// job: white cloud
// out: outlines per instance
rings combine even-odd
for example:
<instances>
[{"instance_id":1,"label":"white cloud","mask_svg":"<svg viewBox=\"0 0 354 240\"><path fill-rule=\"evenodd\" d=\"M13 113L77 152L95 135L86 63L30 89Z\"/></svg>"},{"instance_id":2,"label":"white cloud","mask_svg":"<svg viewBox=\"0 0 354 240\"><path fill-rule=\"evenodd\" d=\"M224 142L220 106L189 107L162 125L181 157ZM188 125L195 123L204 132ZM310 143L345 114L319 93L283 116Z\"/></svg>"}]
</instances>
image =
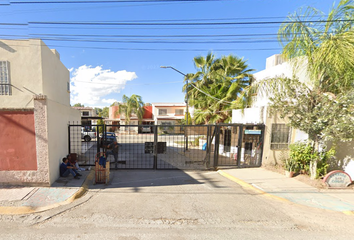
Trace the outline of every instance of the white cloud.
<instances>
[{"instance_id":1,"label":"white cloud","mask_svg":"<svg viewBox=\"0 0 354 240\"><path fill-rule=\"evenodd\" d=\"M114 103L114 102L118 100L115 99L102 99L102 102L110 104Z\"/></svg>"},{"instance_id":2,"label":"white cloud","mask_svg":"<svg viewBox=\"0 0 354 240\"><path fill-rule=\"evenodd\" d=\"M137 78L136 72L128 72L125 70L114 72L109 69L105 70L100 66L95 67L83 65L76 69L70 69L71 75L71 104L80 103L86 106L104 105L113 103L117 99L108 99L102 98L112 93L119 93L123 89L124 89L127 82Z\"/></svg>"}]
</instances>

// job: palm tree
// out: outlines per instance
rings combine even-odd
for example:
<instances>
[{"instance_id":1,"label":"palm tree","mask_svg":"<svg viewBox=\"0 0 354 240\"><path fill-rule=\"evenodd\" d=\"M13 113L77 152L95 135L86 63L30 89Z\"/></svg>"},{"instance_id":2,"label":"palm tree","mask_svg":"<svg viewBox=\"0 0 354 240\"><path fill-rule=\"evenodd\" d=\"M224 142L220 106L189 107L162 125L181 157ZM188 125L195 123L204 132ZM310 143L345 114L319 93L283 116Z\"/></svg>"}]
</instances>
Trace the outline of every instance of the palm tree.
<instances>
[{"instance_id":1,"label":"palm tree","mask_svg":"<svg viewBox=\"0 0 354 240\"><path fill-rule=\"evenodd\" d=\"M323 13L313 8L309 7L305 9L301 9L288 17L288 21L282 24L278 32L279 40L283 47L282 57L286 60L292 60L296 70L305 66L313 87L318 89L322 92L331 92L335 94L352 88L354 79L352 74L354 71L354 33L353 25L354 11L354 5L352 0L341 0L337 7L333 7L326 19Z\"/></svg>"},{"instance_id":2,"label":"palm tree","mask_svg":"<svg viewBox=\"0 0 354 240\"><path fill-rule=\"evenodd\" d=\"M141 96L133 94L130 98L125 95L123 95L123 100L121 104L119 104L119 112L120 114L124 114L126 123L127 125L131 122L130 121L132 114L136 114L136 115L138 119L139 123L141 123L144 114L144 110L143 105L144 107L144 103L142 100Z\"/></svg>"},{"instance_id":3,"label":"palm tree","mask_svg":"<svg viewBox=\"0 0 354 240\"><path fill-rule=\"evenodd\" d=\"M187 93L189 97L189 105L195 107L194 119L197 124L206 123L224 123L231 122L231 110L235 100L236 100L245 87L246 87L252 82L252 76L250 73L253 69L248 69L246 62L241 58L231 55L216 59L213 54L209 53L205 58L201 56L194 58L195 66L198 70L195 74L190 73L186 75L186 79L190 80L189 84L184 85L183 90L187 89Z\"/></svg>"}]
</instances>

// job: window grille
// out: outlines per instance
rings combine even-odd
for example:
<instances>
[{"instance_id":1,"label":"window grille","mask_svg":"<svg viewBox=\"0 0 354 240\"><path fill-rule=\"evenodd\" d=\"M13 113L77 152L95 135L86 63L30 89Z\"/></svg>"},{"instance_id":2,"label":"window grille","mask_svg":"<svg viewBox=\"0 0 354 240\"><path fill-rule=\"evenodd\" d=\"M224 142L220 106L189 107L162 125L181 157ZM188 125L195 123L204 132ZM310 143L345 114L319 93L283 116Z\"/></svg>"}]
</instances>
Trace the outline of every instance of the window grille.
<instances>
[{"instance_id":1,"label":"window grille","mask_svg":"<svg viewBox=\"0 0 354 240\"><path fill-rule=\"evenodd\" d=\"M10 80L9 75L9 62L5 61L0 61L0 95L12 95L11 88Z\"/></svg>"},{"instance_id":2,"label":"window grille","mask_svg":"<svg viewBox=\"0 0 354 240\"><path fill-rule=\"evenodd\" d=\"M272 124L271 139L271 147L270 145L271 150L277 150L288 149L289 144L290 140L290 127L285 124Z\"/></svg>"}]
</instances>

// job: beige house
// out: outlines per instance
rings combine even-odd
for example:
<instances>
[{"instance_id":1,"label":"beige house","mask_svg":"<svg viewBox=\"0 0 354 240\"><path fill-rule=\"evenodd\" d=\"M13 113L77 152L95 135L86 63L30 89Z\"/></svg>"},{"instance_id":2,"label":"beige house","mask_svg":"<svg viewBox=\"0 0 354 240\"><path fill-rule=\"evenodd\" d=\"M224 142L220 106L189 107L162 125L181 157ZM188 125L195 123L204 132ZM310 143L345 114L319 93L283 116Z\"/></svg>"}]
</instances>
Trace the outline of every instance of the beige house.
<instances>
[{"instance_id":1,"label":"beige house","mask_svg":"<svg viewBox=\"0 0 354 240\"><path fill-rule=\"evenodd\" d=\"M98 119L102 119L101 117L97 116L96 111L94 108L90 107L72 107L72 108L77 110L80 111L81 117L81 124L86 126L97 125L97 123Z\"/></svg>"},{"instance_id":2,"label":"beige house","mask_svg":"<svg viewBox=\"0 0 354 240\"><path fill-rule=\"evenodd\" d=\"M80 122L80 112L70 107L70 83L69 70L61 63L59 54L55 49L50 49L39 39L31 39L27 40L0 40L0 129L2 133L0 137L0 184L17 184L50 186L59 176L59 167L62 158L67 154L68 148L68 122Z\"/></svg>"},{"instance_id":3,"label":"beige house","mask_svg":"<svg viewBox=\"0 0 354 240\"><path fill-rule=\"evenodd\" d=\"M142 120L140 124L145 125L167 125L165 126L172 125L178 124L178 120L184 119L185 114L186 110L186 103L147 103L144 107L144 115ZM119 106L111 106L109 109L109 121L116 124L125 125L127 124L124 114L119 114ZM139 129L134 125L138 125L139 121L135 113L131 115L129 125L133 125L120 130L127 131L134 131L138 133Z\"/></svg>"},{"instance_id":4,"label":"beige house","mask_svg":"<svg viewBox=\"0 0 354 240\"><path fill-rule=\"evenodd\" d=\"M153 118L155 125L171 125L178 124L177 121L180 120L184 119L186 110L186 104L184 103L152 103L152 108Z\"/></svg>"}]
</instances>

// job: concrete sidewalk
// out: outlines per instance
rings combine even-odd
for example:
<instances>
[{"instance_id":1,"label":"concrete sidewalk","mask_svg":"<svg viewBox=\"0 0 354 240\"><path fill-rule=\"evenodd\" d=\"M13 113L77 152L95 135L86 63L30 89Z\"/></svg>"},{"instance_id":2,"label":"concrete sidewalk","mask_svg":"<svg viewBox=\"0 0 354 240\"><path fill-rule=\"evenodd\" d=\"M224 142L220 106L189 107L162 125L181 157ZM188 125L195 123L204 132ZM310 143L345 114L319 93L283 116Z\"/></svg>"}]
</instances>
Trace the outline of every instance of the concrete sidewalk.
<instances>
[{"instance_id":1,"label":"concrete sidewalk","mask_svg":"<svg viewBox=\"0 0 354 240\"><path fill-rule=\"evenodd\" d=\"M267 170L263 168L249 168L247 169L227 169L219 170L218 173L227 178L235 182L243 187L280 201L287 201L306 206L342 212L346 214L354 215L354 192L353 188L343 189L318 189L308 185L293 178L288 178L281 174ZM0 214L26 214L48 210L63 205L70 203L84 194L93 180L94 174L94 170L81 172L82 176L80 180L74 179L70 176L66 178L60 178L50 187L6 187L0 188ZM153 170L150 174L154 174Z\"/></svg>"},{"instance_id":2,"label":"concrete sidewalk","mask_svg":"<svg viewBox=\"0 0 354 240\"><path fill-rule=\"evenodd\" d=\"M354 215L354 192L353 188L339 189L318 189L297 180L293 178L289 178L284 175L261 168L248 168L246 169L224 169L218 171L220 174L239 184L245 188L251 189L270 197L283 201L287 201L306 206L342 212L350 215Z\"/></svg>"},{"instance_id":3,"label":"concrete sidewalk","mask_svg":"<svg viewBox=\"0 0 354 240\"><path fill-rule=\"evenodd\" d=\"M91 171L84 171L80 172L83 176L79 179L75 179L71 176L64 178L60 177L51 187L0 187L0 214L27 214L44 211L73 202L76 199L80 197L87 191L89 182L93 180L94 172L92 169Z\"/></svg>"}]
</instances>

